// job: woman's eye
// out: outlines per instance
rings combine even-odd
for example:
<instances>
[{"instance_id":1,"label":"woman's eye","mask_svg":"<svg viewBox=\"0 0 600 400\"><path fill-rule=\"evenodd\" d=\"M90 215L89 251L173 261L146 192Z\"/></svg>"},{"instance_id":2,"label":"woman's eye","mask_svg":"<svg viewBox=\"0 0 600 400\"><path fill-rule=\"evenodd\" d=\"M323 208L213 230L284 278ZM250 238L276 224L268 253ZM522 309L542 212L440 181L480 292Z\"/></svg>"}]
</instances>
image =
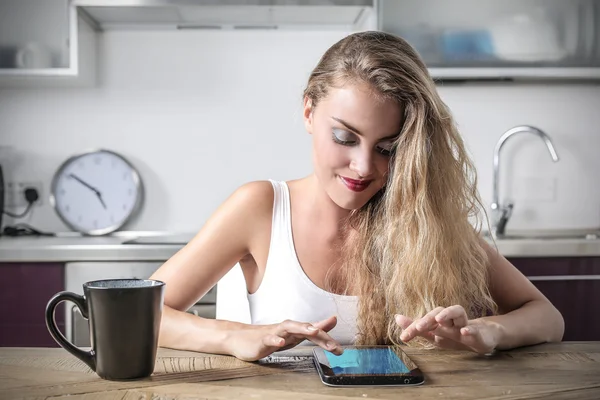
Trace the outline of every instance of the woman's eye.
<instances>
[{"instance_id":1,"label":"woman's eye","mask_svg":"<svg viewBox=\"0 0 600 400\"><path fill-rule=\"evenodd\" d=\"M343 130L337 129L333 129L332 134L333 141L339 144L346 145L352 145L356 143L356 141L353 134L349 132Z\"/></svg>"},{"instance_id":2,"label":"woman's eye","mask_svg":"<svg viewBox=\"0 0 600 400\"><path fill-rule=\"evenodd\" d=\"M377 145L376 150L381 154L387 156L391 155L391 154L393 150L393 143L391 142L387 142Z\"/></svg>"}]
</instances>

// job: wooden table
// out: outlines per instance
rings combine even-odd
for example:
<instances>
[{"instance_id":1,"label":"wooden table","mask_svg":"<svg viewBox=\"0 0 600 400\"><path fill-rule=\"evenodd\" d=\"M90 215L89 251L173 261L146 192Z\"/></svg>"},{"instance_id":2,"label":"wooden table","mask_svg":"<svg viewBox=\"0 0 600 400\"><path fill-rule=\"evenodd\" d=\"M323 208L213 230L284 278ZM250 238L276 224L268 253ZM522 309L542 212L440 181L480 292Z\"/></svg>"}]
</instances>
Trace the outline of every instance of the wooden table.
<instances>
[{"instance_id":1,"label":"wooden table","mask_svg":"<svg viewBox=\"0 0 600 400\"><path fill-rule=\"evenodd\" d=\"M163 349L159 350L154 376L143 380L120 382L102 380L85 365L62 349L36 348L0 348L0 399L152 399L297 399L336 400L341 398L416 399L600 399L600 342L567 342L556 344L547 344L498 353L490 358L465 352L405 349L426 375L426 382L423 386L387 388L335 388L322 385L309 357L302 357L285 361L258 363L248 363L229 357Z\"/></svg>"}]
</instances>

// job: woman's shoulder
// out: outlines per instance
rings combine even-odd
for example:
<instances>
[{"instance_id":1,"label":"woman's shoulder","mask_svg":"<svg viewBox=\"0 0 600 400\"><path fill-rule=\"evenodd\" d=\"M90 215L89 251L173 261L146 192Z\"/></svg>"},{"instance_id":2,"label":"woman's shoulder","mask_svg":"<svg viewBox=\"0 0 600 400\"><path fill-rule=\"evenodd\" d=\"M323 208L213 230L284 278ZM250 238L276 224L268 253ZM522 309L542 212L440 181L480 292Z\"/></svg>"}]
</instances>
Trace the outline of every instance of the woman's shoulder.
<instances>
[{"instance_id":1,"label":"woman's shoulder","mask_svg":"<svg viewBox=\"0 0 600 400\"><path fill-rule=\"evenodd\" d=\"M235 208L238 215L243 214L249 219L253 221L267 217L269 221L272 212L274 195L274 190L270 181L262 180L264 181L254 181L246 183L240 186L234 191L226 202L229 208Z\"/></svg>"},{"instance_id":2,"label":"woman's shoulder","mask_svg":"<svg viewBox=\"0 0 600 400\"><path fill-rule=\"evenodd\" d=\"M272 182L265 180L258 181L253 181L245 183L237 188L231 197L237 197L237 199L245 204L259 207L269 203L272 204L274 193Z\"/></svg>"}]
</instances>

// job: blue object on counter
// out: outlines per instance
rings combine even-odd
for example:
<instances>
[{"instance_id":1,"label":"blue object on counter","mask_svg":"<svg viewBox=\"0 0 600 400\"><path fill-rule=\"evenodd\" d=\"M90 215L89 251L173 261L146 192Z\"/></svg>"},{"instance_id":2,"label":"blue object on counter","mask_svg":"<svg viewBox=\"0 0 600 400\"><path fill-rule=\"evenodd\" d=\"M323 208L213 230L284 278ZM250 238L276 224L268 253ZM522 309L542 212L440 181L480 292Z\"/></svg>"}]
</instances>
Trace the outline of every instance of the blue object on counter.
<instances>
[{"instance_id":1,"label":"blue object on counter","mask_svg":"<svg viewBox=\"0 0 600 400\"><path fill-rule=\"evenodd\" d=\"M441 47L444 57L449 60L461 61L464 60L485 60L494 58L494 54L493 41L490 33L486 30L452 30L444 32L441 36Z\"/></svg>"}]
</instances>

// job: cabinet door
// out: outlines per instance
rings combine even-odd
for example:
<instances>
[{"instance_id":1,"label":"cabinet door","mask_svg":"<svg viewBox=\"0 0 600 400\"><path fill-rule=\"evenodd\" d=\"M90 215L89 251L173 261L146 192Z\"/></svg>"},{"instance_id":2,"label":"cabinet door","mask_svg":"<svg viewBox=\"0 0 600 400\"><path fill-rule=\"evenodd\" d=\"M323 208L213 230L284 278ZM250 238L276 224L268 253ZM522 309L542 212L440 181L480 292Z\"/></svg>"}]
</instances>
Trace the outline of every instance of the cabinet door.
<instances>
[{"instance_id":1,"label":"cabinet door","mask_svg":"<svg viewBox=\"0 0 600 400\"><path fill-rule=\"evenodd\" d=\"M0 69L68 69L71 63L70 52L71 32L70 28L72 18L68 0L2 0L0 4Z\"/></svg>"},{"instance_id":2,"label":"cabinet door","mask_svg":"<svg viewBox=\"0 0 600 400\"><path fill-rule=\"evenodd\" d=\"M0 88L84 86L91 86L95 85L96 65L96 41L95 26L85 14L79 12L71 0L0 0Z\"/></svg>"},{"instance_id":3,"label":"cabinet door","mask_svg":"<svg viewBox=\"0 0 600 400\"><path fill-rule=\"evenodd\" d=\"M597 309L600 305L600 257L559 257L557 258L513 258L509 259L555 306L563 315L565 322L565 332L563 340L568 341L577 341L600 340L600 320Z\"/></svg>"},{"instance_id":4,"label":"cabinet door","mask_svg":"<svg viewBox=\"0 0 600 400\"><path fill-rule=\"evenodd\" d=\"M25 263L2 263L0 267L0 347L54 347L58 346L48 332L45 322L45 309L49 300L55 293L64 290L64 269L62 264L54 263L43 263L39 264ZM64 333L64 314L63 307L57 307L55 318L59 329Z\"/></svg>"},{"instance_id":5,"label":"cabinet door","mask_svg":"<svg viewBox=\"0 0 600 400\"><path fill-rule=\"evenodd\" d=\"M541 78L600 79L600 0L455 0L446 2L434 0L380 0L378 12L380 29L404 37L420 53L434 77L450 79L509 78Z\"/></svg>"}]
</instances>

